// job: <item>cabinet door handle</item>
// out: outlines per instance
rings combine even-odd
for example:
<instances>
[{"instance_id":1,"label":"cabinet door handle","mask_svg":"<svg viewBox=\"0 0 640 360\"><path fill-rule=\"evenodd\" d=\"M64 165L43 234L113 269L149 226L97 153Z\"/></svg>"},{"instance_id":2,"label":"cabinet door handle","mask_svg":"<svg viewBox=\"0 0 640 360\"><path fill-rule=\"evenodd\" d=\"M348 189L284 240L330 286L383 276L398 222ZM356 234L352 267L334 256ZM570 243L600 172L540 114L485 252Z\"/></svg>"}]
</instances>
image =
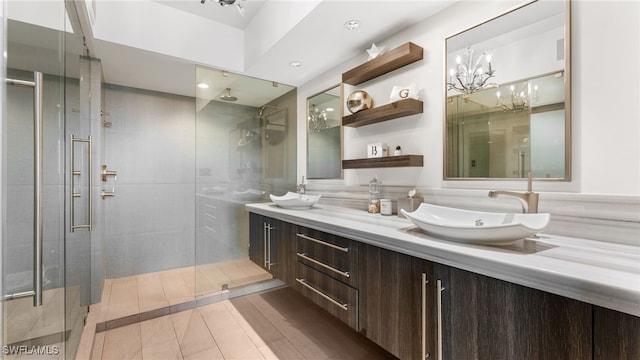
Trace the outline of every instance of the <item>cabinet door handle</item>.
<instances>
[{"instance_id":1,"label":"cabinet door handle","mask_svg":"<svg viewBox=\"0 0 640 360\"><path fill-rule=\"evenodd\" d=\"M349 272L345 272L337 269L321 262L310 257L307 254L303 253L297 253L297 256L320 266L324 267L324 268L343 276L347 278L351 277L350 276Z\"/></svg>"},{"instance_id":2,"label":"cabinet door handle","mask_svg":"<svg viewBox=\"0 0 640 360\"><path fill-rule=\"evenodd\" d=\"M269 257L268 250L268 245L267 247L268 239L267 241L268 227L269 226L265 221L263 224L263 235L264 263L264 268L268 268L269 264L268 255Z\"/></svg>"},{"instance_id":3,"label":"cabinet door handle","mask_svg":"<svg viewBox=\"0 0 640 360\"><path fill-rule=\"evenodd\" d=\"M268 223L265 222L264 225L263 237L264 243L265 262L264 266L267 270L271 270L272 265L276 265L271 261L271 230L276 229Z\"/></svg>"},{"instance_id":4,"label":"cabinet door handle","mask_svg":"<svg viewBox=\"0 0 640 360\"><path fill-rule=\"evenodd\" d=\"M437 299L436 298L437 307L437 360L443 360L442 334L442 291L446 290L442 285L442 281L437 279L436 284L436 289Z\"/></svg>"},{"instance_id":5,"label":"cabinet door handle","mask_svg":"<svg viewBox=\"0 0 640 360\"><path fill-rule=\"evenodd\" d=\"M421 312L422 310L421 327L421 351L422 359L427 358L426 345L426 335L427 321L426 317L427 297L427 285L428 281L426 273L422 273L421 280L421 295L422 305Z\"/></svg>"},{"instance_id":6,"label":"cabinet door handle","mask_svg":"<svg viewBox=\"0 0 640 360\"><path fill-rule=\"evenodd\" d=\"M325 246L344 252L349 252L349 248L337 246L333 244L320 240L314 238L306 235L304 234L297 233L297 237L307 240L312 241Z\"/></svg>"},{"instance_id":7,"label":"cabinet door handle","mask_svg":"<svg viewBox=\"0 0 640 360\"><path fill-rule=\"evenodd\" d=\"M318 290L312 286L308 284L304 278L300 279L301 278L296 278L297 283L298 282L309 289L313 291L332 303L336 305L342 309L346 311L348 310L348 303L343 304L335 300L329 296Z\"/></svg>"}]
</instances>

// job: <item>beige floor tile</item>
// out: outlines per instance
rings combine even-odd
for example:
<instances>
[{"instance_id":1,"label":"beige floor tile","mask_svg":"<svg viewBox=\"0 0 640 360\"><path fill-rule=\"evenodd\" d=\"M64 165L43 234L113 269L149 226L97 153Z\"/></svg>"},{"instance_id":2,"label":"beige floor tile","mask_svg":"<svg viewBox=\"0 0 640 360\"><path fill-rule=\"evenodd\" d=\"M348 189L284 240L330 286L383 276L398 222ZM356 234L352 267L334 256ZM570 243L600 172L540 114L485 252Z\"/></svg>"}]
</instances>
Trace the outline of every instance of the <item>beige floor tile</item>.
<instances>
[{"instance_id":1,"label":"beige floor tile","mask_svg":"<svg viewBox=\"0 0 640 360\"><path fill-rule=\"evenodd\" d=\"M165 295L161 280L159 274L155 273L145 274L141 275L137 278L138 302L139 310L142 312L150 310L157 309L169 306L169 303Z\"/></svg>"},{"instance_id":2,"label":"beige floor tile","mask_svg":"<svg viewBox=\"0 0 640 360\"><path fill-rule=\"evenodd\" d=\"M114 280L111 285L111 293L109 299L107 314L107 320L115 319L139 313L137 281L134 277L128 277Z\"/></svg>"},{"instance_id":3,"label":"beige floor tile","mask_svg":"<svg viewBox=\"0 0 640 360\"><path fill-rule=\"evenodd\" d=\"M217 347L213 347L203 351L196 353L184 358L184 360L221 360L225 359L220 351Z\"/></svg>"},{"instance_id":4,"label":"beige floor tile","mask_svg":"<svg viewBox=\"0 0 640 360\"><path fill-rule=\"evenodd\" d=\"M194 299L194 295L191 291L189 287L185 282L183 278L180 273L176 272L162 272L160 276L165 295L170 305L186 302Z\"/></svg>"},{"instance_id":5,"label":"beige floor tile","mask_svg":"<svg viewBox=\"0 0 640 360\"><path fill-rule=\"evenodd\" d=\"M190 310L179 313L170 316L183 356L186 357L216 346L216 343L212 337L202 317L198 311L194 310Z\"/></svg>"},{"instance_id":6,"label":"beige floor tile","mask_svg":"<svg viewBox=\"0 0 640 360\"><path fill-rule=\"evenodd\" d=\"M102 356L102 360L125 360L142 359L141 332L141 328L139 323L130 325L107 331L105 334L104 346Z\"/></svg>"},{"instance_id":7,"label":"beige floor tile","mask_svg":"<svg viewBox=\"0 0 640 360\"><path fill-rule=\"evenodd\" d=\"M162 343L177 341L176 334L171 320L169 316L165 316L141 322L141 336L143 348Z\"/></svg>"},{"instance_id":8,"label":"beige floor tile","mask_svg":"<svg viewBox=\"0 0 640 360\"><path fill-rule=\"evenodd\" d=\"M102 353L104 348L105 332L101 332L96 334L95 337L92 350L91 356L91 360L101 360L102 358ZM77 359L80 360L82 359Z\"/></svg>"},{"instance_id":9,"label":"beige floor tile","mask_svg":"<svg viewBox=\"0 0 640 360\"><path fill-rule=\"evenodd\" d=\"M195 311L202 311L204 320L225 359L262 359L264 358L258 349L256 345L240 326L228 310L226 305L227 301L209 305Z\"/></svg>"},{"instance_id":10,"label":"beige floor tile","mask_svg":"<svg viewBox=\"0 0 640 360\"><path fill-rule=\"evenodd\" d=\"M180 346L174 338L172 341L161 343L156 344L142 347L143 360L182 360L183 358L181 351Z\"/></svg>"}]
</instances>

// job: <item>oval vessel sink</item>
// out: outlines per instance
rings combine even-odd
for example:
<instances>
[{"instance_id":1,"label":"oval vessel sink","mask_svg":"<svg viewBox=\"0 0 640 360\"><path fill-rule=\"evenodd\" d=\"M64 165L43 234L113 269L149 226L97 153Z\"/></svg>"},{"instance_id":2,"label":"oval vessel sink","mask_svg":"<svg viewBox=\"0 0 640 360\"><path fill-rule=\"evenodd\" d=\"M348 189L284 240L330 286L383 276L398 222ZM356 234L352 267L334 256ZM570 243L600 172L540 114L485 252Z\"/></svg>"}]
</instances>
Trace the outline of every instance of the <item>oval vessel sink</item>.
<instances>
[{"instance_id":1,"label":"oval vessel sink","mask_svg":"<svg viewBox=\"0 0 640 360\"><path fill-rule=\"evenodd\" d=\"M442 239L466 243L493 245L506 245L511 244L517 240L531 236L543 230L548 226L550 219L550 214L546 213L532 214L515 214L482 212L459 209L423 203L413 212L408 212L402 209L402 213L416 225L426 233Z\"/></svg>"},{"instance_id":2,"label":"oval vessel sink","mask_svg":"<svg viewBox=\"0 0 640 360\"><path fill-rule=\"evenodd\" d=\"M284 208L301 209L308 209L312 207L319 201L321 195L308 195L300 194L292 192L287 192L285 195L281 196L270 195L271 200L279 206Z\"/></svg>"}]
</instances>

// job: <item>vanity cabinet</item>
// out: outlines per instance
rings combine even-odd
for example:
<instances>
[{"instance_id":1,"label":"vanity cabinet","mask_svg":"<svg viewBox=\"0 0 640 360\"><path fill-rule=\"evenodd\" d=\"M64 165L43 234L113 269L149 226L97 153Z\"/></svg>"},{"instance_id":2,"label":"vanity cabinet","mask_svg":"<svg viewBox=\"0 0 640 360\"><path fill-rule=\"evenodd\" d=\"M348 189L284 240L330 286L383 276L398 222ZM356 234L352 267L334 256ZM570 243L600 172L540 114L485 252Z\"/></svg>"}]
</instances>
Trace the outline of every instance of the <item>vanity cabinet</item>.
<instances>
[{"instance_id":1,"label":"vanity cabinet","mask_svg":"<svg viewBox=\"0 0 640 360\"><path fill-rule=\"evenodd\" d=\"M640 317L638 317L608 309L602 308L594 305L594 353L593 360L617 359L622 360L640 359Z\"/></svg>"},{"instance_id":2,"label":"vanity cabinet","mask_svg":"<svg viewBox=\"0 0 640 360\"><path fill-rule=\"evenodd\" d=\"M592 359L592 305L586 303L443 265L435 265L435 278L442 281L442 307L438 315L442 322L442 359L521 359L569 359L573 360Z\"/></svg>"},{"instance_id":3,"label":"vanity cabinet","mask_svg":"<svg viewBox=\"0 0 640 360\"><path fill-rule=\"evenodd\" d=\"M401 359L418 359L428 357L435 358L434 299L433 263L428 261L366 244L360 244L360 332L389 352Z\"/></svg>"},{"instance_id":4,"label":"vanity cabinet","mask_svg":"<svg viewBox=\"0 0 640 360\"><path fill-rule=\"evenodd\" d=\"M357 330L359 326L358 321L359 296L358 283L358 242L341 237L304 227L298 225L296 235L296 251L295 256L297 261L294 288L330 313Z\"/></svg>"},{"instance_id":5,"label":"vanity cabinet","mask_svg":"<svg viewBox=\"0 0 640 360\"><path fill-rule=\"evenodd\" d=\"M295 266L293 238L295 234L295 226L289 223L264 216L250 213L250 228L249 257L252 261L261 266L272 274L273 277L281 280L288 284L293 283L295 274L294 266Z\"/></svg>"}]
</instances>

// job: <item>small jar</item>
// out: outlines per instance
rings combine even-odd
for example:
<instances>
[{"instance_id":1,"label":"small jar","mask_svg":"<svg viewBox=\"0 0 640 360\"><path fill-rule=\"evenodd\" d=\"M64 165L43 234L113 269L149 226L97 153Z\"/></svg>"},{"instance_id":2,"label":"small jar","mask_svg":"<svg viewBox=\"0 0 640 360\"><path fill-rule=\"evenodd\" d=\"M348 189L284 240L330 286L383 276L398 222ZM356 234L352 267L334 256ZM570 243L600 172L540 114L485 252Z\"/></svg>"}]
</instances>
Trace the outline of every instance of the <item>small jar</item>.
<instances>
[{"instance_id":1,"label":"small jar","mask_svg":"<svg viewBox=\"0 0 640 360\"><path fill-rule=\"evenodd\" d=\"M380 202L380 211L381 215L392 215L392 203L391 199L381 199Z\"/></svg>"},{"instance_id":2,"label":"small jar","mask_svg":"<svg viewBox=\"0 0 640 360\"><path fill-rule=\"evenodd\" d=\"M402 151L401 146L397 145L394 151L394 156L398 156L402 155Z\"/></svg>"}]
</instances>

